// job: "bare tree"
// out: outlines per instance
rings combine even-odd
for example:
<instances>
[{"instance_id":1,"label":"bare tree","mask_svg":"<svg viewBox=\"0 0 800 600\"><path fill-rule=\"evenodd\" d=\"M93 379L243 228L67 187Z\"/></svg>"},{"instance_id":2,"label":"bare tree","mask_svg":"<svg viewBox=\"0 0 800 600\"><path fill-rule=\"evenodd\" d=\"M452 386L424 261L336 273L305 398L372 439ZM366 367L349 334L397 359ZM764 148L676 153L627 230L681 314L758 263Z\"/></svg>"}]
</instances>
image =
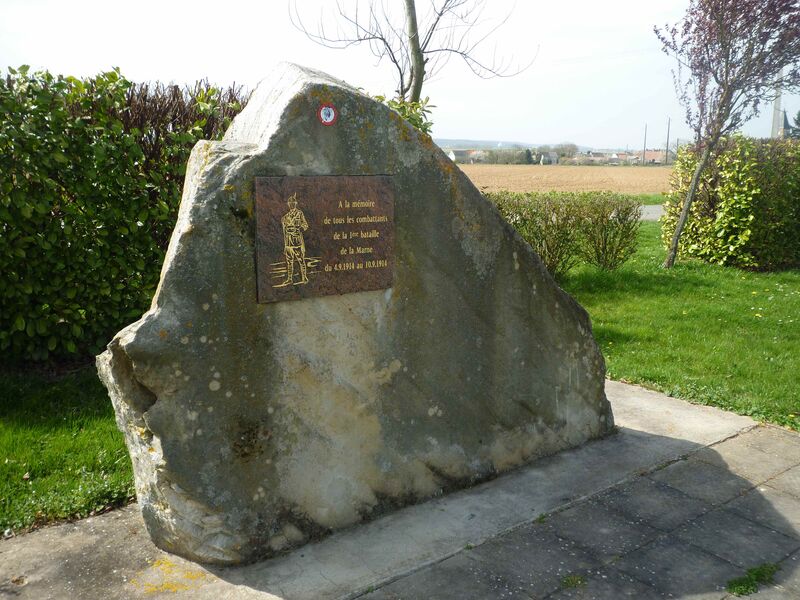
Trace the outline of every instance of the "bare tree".
<instances>
[{"instance_id":1,"label":"bare tree","mask_svg":"<svg viewBox=\"0 0 800 600\"><path fill-rule=\"evenodd\" d=\"M696 147L700 154L663 267L670 268L674 265L682 232L702 174L714 154L722 137L737 130L743 124L758 114L761 105L774 99L776 89L793 90L800 87L800 3L796 0L691 0L682 21L672 27L654 28L665 52L677 59L677 69L673 72L677 94L686 111L686 122L694 130Z\"/></svg>"},{"instance_id":2,"label":"bare tree","mask_svg":"<svg viewBox=\"0 0 800 600\"><path fill-rule=\"evenodd\" d=\"M378 61L388 60L394 71L397 97L405 101L419 102L424 82L437 74L453 55L461 58L472 71L481 78L506 77L518 74L526 68L513 65L493 52L490 57L480 59L480 50L498 29L508 21L510 13L498 23L491 25L484 15L488 0L431 0L425 14L418 14L415 0L403 0L404 9L401 13L390 0L356 0L347 7L337 0L335 17L331 20L321 17L315 30L310 30L302 19L295 1L289 5L292 23L310 39L326 47L342 49L359 44L367 44Z\"/></svg>"}]
</instances>

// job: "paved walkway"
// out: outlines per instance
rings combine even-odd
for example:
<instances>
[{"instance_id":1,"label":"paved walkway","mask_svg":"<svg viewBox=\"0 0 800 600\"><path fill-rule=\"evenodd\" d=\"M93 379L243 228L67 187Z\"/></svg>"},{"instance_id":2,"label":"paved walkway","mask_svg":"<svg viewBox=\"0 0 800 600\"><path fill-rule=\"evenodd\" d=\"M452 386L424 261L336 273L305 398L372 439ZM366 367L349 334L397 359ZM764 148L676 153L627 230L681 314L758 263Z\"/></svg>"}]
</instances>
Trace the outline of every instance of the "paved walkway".
<instances>
[{"instance_id":1,"label":"paved walkway","mask_svg":"<svg viewBox=\"0 0 800 600\"><path fill-rule=\"evenodd\" d=\"M771 427L758 426L747 418L706 407L695 406L632 386L608 381L607 389L620 430L617 434L543 460L482 485L392 513L370 523L341 532L279 558L243 567L210 570L162 552L151 545L135 506L76 523L49 528L0 543L0 598L45 599L191 598L221 600L363 598L367 600L407 599L412 600L650 598L727 599L726 582L765 562L780 565L774 581L753 597L763 600L800 598L800 435Z\"/></svg>"},{"instance_id":2,"label":"paved walkway","mask_svg":"<svg viewBox=\"0 0 800 600\"><path fill-rule=\"evenodd\" d=\"M663 205L643 205L642 210L641 221L658 221L665 211Z\"/></svg>"}]
</instances>

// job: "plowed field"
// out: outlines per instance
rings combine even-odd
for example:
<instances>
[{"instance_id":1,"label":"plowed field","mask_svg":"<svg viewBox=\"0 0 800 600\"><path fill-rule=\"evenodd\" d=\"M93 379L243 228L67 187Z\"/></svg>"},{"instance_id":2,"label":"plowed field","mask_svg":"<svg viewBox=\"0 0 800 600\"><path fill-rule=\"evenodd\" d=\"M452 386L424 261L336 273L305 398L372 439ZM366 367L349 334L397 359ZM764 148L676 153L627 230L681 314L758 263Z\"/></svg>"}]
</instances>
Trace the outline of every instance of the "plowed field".
<instances>
[{"instance_id":1,"label":"plowed field","mask_svg":"<svg viewBox=\"0 0 800 600\"><path fill-rule=\"evenodd\" d=\"M465 164L459 166L480 190L491 191L506 190L519 192L532 191L595 191L606 190L634 194L658 194L668 191L671 167L603 166L531 165L505 165Z\"/></svg>"}]
</instances>

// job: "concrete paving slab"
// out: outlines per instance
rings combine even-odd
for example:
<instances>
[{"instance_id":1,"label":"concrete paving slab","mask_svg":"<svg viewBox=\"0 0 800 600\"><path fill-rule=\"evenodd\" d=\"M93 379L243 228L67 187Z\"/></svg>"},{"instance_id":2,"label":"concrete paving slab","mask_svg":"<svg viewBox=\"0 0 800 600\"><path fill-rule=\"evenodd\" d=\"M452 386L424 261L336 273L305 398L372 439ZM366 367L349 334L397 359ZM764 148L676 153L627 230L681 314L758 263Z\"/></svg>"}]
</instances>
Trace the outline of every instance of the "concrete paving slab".
<instances>
[{"instance_id":1,"label":"concrete paving slab","mask_svg":"<svg viewBox=\"0 0 800 600\"><path fill-rule=\"evenodd\" d=\"M790 537L745 518L735 512L724 509L717 509L700 517L674 532L675 537L700 548L746 570L764 563L776 563L787 557L800 548L800 540Z\"/></svg>"},{"instance_id":2,"label":"concrete paving slab","mask_svg":"<svg viewBox=\"0 0 800 600\"><path fill-rule=\"evenodd\" d=\"M454 598L462 598L466 600L482 600L490 598L502 598L512 600L527 600L531 598L523 592L520 586L493 572L474 560L467 554L459 554L435 565L425 568L411 576L395 582L374 593L367 594L364 598L370 600L416 600L423 598L434 600L448 600Z\"/></svg>"},{"instance_id":3,"label":"concrete paving slab","mask_svg":"<svg viewBox=\"0 0 800 600\"><path fill-rule=\"evenodd\" d=\"M747 596L748 600L797 600L798 596L793 591L782 588L779 586L765 586L761 585L756 593ZM725 599L728 600L733 600L738 597L732 595Z\"/></svg>"},{"instance_id":4,"label":"concrete paving slab","mask_svg":"<svg viewBox=\"0 0 800 600\"><path fill-rule=\"evenodd\" d=\"M574 541L604 563L608 563L642 546L659 535L658 531L642 523L635 523L597 502L589 501L559 513L548 518L544 526L561 538Z\"/></svg>"},{"instance_id":5,"label":"concrete paving slab","mask_svg":"<svg viewBox=\"0 0 800 600\"><path fill-rule=\"evenodd\" d=\"M551 593L559 590L565 577L587 573L590 569L600 567L601 563L589 553L583 550L573 542L559 538L541 524L535 523L518 529L465 552L473 559L477 561L489 572L499 575L533 598L542 598Z\"/></svg>"},{"instance_id":6,"label":"concrete paving slab","mask_svg":"<svg viewBox=\"0 0 800 600\"><path fill-rule=\"evenodd\" d=\"M614 381L606 381L606 392L612 403L617 424L628 429L641 431L649 434L690 441L695 444L705 446L720 442L741 431L751 429L757 425L752 419L706 406L692 405L680 399L672 398L660 393L637 386Z\"/></svg>"},{"instance_id":7,"label":"concrete paving slab","mask_svg":"<svg viewBox=\"0 0 800 600\"><path fill-rule=\"evenodd\" d=\"M703 461L696 460L691 457L687 460L675 463L663 469L653 472L649 477L655 481L666 484L688 495L712 504L718 505L729 501L743 494L753 487L752 483L736 474Z\"/></svg>"},{"instance_id":8,"label":"concrete paving slab","mask_svg":"<svg viewBox=\"0 0 800 600\"><path fill-rule=\"evenodd\" d=\"M800 539L800 499L780 491L766 484L757 487L741 497L735 499L726 505L727 509L734 511L752 520L789 536ZM768 510L764 509L766 505L770 506Z\"/></svg>"},{"instance_id":9,"label":"concrete paving slab","mask_svg":"<svg viewBox=\"0 0 800 600\"><path fill-rule=\"evenodd\" d=\"M75 523L44 528L33 533L0 542L0 587L8 597L25 599L106 598L113 600L130 598L137 589L132 581L138 571L151 568L159 558L167 556L150 543L137 506L130 506L98 517L89 518ZM190 563L185 563L186 571L192 573L205 571Z\"/></svg>"},{"instance_id":10,"label":"concrete paving slab","mask_svg":"<svg viewBox=\"0 0 800 600\"><path fill-rule=\"evenodd\" d=\"M794 467L771 479L768 483L770 486L782 491L795 497L800 498L800 467Z\"/></svg>"},{"instance_id":11,"label":"concrete paving slab","mask_svg":"<svg viewBox=\"0 0 800 600\"><path fill-rule=\"evenodd\" d=\"M781 564L781 569L775 574L775 584L781 589L793 594L793 598L800 598L800 551L790 557Z\"/></svg>"},{"instance_id":12,"label":"concrete paving slab","mask_svg":"<svg viewBox=\"0 0 800 600\"><path fill-rule=\"evenodd\" d=\"M751 443L751 439L756 443L761 442L763 438L757 432L765 428L757 428L734 438L726 440L711 447L702 449L695 454L694 458L708 463L743 477L757 485L800 463L800 456L796 454L797 440L793 440L795 444L795 452L781 452L765 451Z\"/></svg>"},{"instance_id":13,"label":"concrete paving slab","mask_svg":"<svg viewBox=\"0 0 800 600\"><path fill-rule=\"evenodd\" d=\"M639 600L662 600L664 596L652 588L615 569L611 568L595 574L586 579L585 584L572 588L562 590L548 597L548 600L617 600L627 598Z\"/></svg>"},{"instance_id":14,"label":"concrete paving slab","mask_svg":"<svg viewBox=\"0 0 800 600\"><path fill-rule=\"evenodd\" d=\"M800 438L800 433L773 426L765 425L761 425L748 431L748 435L744 441L750 446L768 454L782 456L793 457L796 463L800 463L800 457L797 452L797 443Z\"/></svg>"},{"instance_id":15,"label":"concrete paving slab","mask_svg":"<svg viewBox=\"0 0 800 600\"><path fill-rule=\"evenodd\" d=\"M442 563L463 552L468 543L476 546L535 520L537 516L591 496L706 446L728 438L755 426L752 420L707 407L696 406L636 387L608 381L608 392L620 430L619 434L543 460L479 486L392 513L370 523L341 532L279 558L252 565L227 569L205 568L155 549L143 530L142 521L135 507L68 525L52 527L0 543L0 584L17 598L38 600L71 598L94 599L183 597L201 600L306 599L352 598L395 580L399 588L405 576ZM447 565L480 563L469 556L457 559ZM480 574L493 573L486 564Z\"/></svg>"},{"instance_id":16,"label":"concrete paving slab","mask_svg":"<svg viewBox=\"0 0 800 600\"><path fill-rule=\"evenodd\" d=\"M773 584L769 585L760 585L757 593L747 596L748 599L761 600L797 600L800 596L800 552L786 560L781 566L782 567L775 575ZM736 596L731 596L729 600L733 600Z\"/></svg>"},{"instance_id":17,"label":"concrete paving slab","mask_svg":"<svg viewBox=\"0 0 800 600\"><path fill-rule=\"evenodd\" d=\"M663 205L643 205L642 208L641 221L658 221L665 211Z\"/></svg>"},{"instance_id":18,"label":"concrete paving slab","mask_svg":"<svg viewBox=\"0 0 800 600\"><path fill-rule=\"evenodd\" d=\"M609 491L598 496L597 501L618 512L634 522L641 522L664 532L669 532L702 514L712 509L712 505L703 501L689 496L676 489L648 478L639 478L633 482L616 487Z\"/></svg>"},{"instance_id":19,"label":"concrete paving slab","mask_svg":"<svg viewBox=\"0 0 800 600\"><path fill-rule=\"evenodd\" d=\"M730 579L743 575L743 571L730 563L679 539L667 534L639 552L633 553L621 559L615 567L632 577L649 585L672 598L690 598L694 600L718 600L727 596L725 585Z\"/></svg>"}]
</instances>

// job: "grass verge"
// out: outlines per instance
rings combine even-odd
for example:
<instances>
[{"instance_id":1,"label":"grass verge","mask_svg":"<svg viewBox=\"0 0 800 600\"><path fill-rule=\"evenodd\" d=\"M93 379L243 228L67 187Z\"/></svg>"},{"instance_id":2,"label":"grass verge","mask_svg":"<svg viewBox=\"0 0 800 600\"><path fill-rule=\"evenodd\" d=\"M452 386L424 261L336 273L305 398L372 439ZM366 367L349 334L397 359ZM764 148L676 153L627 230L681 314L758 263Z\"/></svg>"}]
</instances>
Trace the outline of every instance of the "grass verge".
<instances>
[{"instance_id":1,"label":"grass verge","mask_svg":"<svg viewBox=\"0 0 800 600\"><path fill-rule=\"evenodd\" d=\"M661 269L665 251L660 244L658 223L646 222L641 226L637 253L616 272L602 272L590 266L580 266L570 271L562 284L587 310L592 317L594 332L606 359L609 377L647 386L677 397L715 406L766 421L800 430L800 383L796 380L800 367L800 271L756 273L689 260L680 262L671 270Z\"/></svg>"},{"instance_id":2,"label":"grass verge","mask_svg":"<svg viewBox=\"0 0 800 600\"><path fill-rule=\"evenodd\" d=\"M639 194L634 197L643 205L663 205L666 200L665 195L661 194Z\"/></svg>"},{"instance_id":3,"label":"grass verge","mask_svg":"<svg viewBox=\"0 0 800 600\"><path fill-rule=\"evenodd\" d=\"M23 530L47 522L88 516L128 502L134 495L132 469L122 435L116 428L113 409L105 389L100 383L93 367L57 379L26 373L0 373L0 532L8 529Z\"/></svg>"}]
</instances>

